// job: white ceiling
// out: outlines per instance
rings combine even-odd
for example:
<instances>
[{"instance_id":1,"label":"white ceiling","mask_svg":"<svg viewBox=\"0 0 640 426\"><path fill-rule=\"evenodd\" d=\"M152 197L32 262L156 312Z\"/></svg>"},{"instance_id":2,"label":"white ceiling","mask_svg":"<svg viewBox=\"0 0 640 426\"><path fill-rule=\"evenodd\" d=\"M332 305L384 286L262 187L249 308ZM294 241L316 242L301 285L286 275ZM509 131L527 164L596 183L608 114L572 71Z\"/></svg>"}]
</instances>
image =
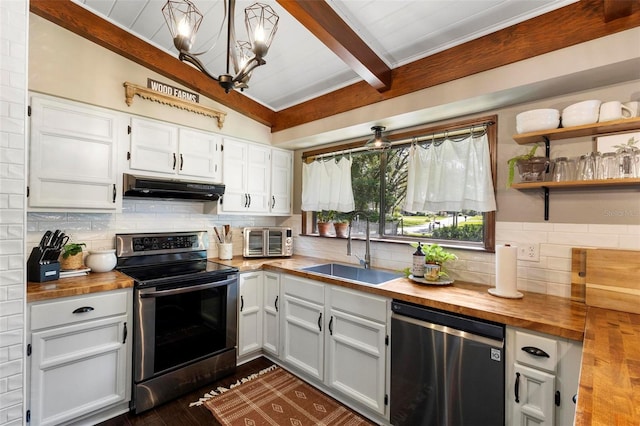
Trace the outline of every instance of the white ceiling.
<instances>
[{"instance_id":1,"label":"white ceiling","mask_svg":"<svg viewBox=\"0 0 640 426\"><path fill-rule=\"evenodd\" d=\"M394 68L545 13L578 0L328 0L329 4L343 19L390 68ZM266 58L267 64L254 70L246 96L276 111L283 109L362 80L356 73L273 0L260 0L272 7L280 17L278 31ZM177 51L174 47L161 10L167 0L74 0L91 11L177 57ZM209 49L214 44L223 14L222 0L192 0L205 16L193 50L197 52ZM208 52L199 58L214 76L225 71L226 30L221 40ZM237 0L236 13L238 39L244 39L243 9L256 1Z\"/></svg>"}]
</instances>

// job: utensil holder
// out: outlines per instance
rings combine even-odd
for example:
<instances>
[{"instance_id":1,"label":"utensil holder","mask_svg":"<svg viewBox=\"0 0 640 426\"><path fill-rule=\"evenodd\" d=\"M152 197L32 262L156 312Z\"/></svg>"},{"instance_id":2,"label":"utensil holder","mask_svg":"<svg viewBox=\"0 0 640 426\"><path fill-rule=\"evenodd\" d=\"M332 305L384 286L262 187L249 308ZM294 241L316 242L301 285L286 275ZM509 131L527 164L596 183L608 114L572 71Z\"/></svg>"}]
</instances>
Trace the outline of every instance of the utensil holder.
<instances>
[{"instance_id":1,"label":"utensil holder","mask_svg":"<svg viewBox=\"0 0 640 426\"><path fill-rule=\"evenodd\" d=\"M46 263L41 263L44 259L45 252L38 247L34 247L27 262L27 275L28 281L37 282L44 282L59 279L60 265L57 260Z\"/></svg>"},{"instance_id":2,"label":"utensil holder","mask_svg":"<svg viewBox=\"0 0 640 426\"><path fill-rule=\"evenodd\" d=\"M231 243L218 243L218 258L221 260L231 260L233 257L233 244Z\"/></svg>"}]
</instances>

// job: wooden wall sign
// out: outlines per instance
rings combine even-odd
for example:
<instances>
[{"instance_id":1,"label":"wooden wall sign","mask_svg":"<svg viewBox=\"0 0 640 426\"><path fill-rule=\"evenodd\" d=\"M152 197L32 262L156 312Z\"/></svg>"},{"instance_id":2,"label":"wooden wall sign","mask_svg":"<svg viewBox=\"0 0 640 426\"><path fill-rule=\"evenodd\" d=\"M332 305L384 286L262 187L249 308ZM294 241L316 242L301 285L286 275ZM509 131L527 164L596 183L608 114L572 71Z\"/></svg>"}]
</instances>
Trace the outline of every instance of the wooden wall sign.
<instances>
[{"instance_id":1,"label":"wooden wall sign","mask_svg":"<svg viewBox=\"0 0 640 426\"><path fill-rule=\"evenodd\" d=\"M131 106L134 96L137 95L144 99L153 101L210 117L216 119L218 123L218 127L222 129L226 115L226 113L207 107L170 95L163 93L138 85L126 81L123 85L125 88L125 101L128 106Z\"/></svg>"},{"instance_id":2,"label":"wooden wall sign","mask_svg":"<svg viewBox=\"0 0 640 426\"><path fill-rule=\"evenodd\" d=\"M147 78L147 88L167 95L172 96L195 103L199 103L199 94L185 90L178 87L174 86L149 78Z\"/></svg>"}]
</instances>

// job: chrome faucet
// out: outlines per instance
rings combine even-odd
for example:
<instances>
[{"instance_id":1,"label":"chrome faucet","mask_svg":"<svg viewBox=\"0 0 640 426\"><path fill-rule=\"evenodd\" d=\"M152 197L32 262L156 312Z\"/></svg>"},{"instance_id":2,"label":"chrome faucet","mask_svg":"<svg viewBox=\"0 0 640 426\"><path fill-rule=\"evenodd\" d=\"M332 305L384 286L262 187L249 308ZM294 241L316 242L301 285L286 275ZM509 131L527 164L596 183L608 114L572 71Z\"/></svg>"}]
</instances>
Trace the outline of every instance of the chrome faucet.
<instances>
[{"instance_id":1,"label":"chrome faucet","mask_svg":"<svg viewBox=\"0 0 640 426\"><path fill-rule=\"evenodd\" d=\"M366 235L365 252L364 259L361 259L357 254L355 255L359 260L360 264L364 266L365 269L369 269L371 266L370 243L370 225L368 217L363 212L359 212L355 211L352 215L348 232L347 245L347 255L350 256L352 255L351 241L351 232L352 226L351 222L353 221L354 217L359 216L361 213L364 214L366 221Z\"/></svg>"}]
</instances>

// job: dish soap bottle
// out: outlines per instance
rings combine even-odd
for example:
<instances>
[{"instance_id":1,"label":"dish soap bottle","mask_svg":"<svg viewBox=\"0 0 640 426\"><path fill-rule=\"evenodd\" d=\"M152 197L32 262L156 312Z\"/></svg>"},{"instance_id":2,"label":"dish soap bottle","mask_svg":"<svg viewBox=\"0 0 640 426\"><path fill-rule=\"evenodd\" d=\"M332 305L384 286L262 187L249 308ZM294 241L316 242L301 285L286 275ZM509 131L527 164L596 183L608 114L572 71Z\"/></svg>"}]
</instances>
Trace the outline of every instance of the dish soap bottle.
<instances>
[{"instance_id":1,"label":"dish soap bottle","mask_svg":"<svg viewBox=\"0 0 640 426\"><path fill-rule=\"evenodd\" d=\"M422 250L422 246L420 242L419 242L416 250L413 256L412 273L413 277L417 278L421 278L424 276L425 266L425 256Z\"/></svg>"}]
</instances>

